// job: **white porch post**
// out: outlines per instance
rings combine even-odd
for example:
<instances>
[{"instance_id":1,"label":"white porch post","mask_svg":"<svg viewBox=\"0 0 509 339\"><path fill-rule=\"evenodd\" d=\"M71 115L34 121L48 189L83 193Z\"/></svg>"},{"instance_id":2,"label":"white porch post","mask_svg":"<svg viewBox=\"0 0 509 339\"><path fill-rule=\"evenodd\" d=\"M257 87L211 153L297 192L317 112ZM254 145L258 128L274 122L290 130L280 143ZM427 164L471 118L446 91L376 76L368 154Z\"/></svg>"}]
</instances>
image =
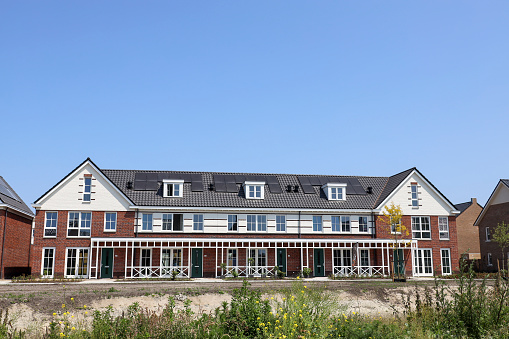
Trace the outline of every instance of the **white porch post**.
<instances>
[{"instance_id":1,"label":"white porch post","mask_svg":"<svg viewBox=\"0 0 509 339\"><path fill-rule=\"evenodd\" d=\"M128 257L128 241L126 241L125 254L125 268L124 266L125 270L124 279L127 279L127 273Z\"/></svg>"},{"instance_id":2,"label":"white porch post","mask_svg":"<svg viewBox=\"0 0 509 339\"><path fill-rule=\"evenodd\" d=\"M135 243L133 240L132 245L131 262L131 278L134 278L134 259L135 247Z\"/></svg>"},{"instance_id":3,"label":"white porch post","mask_svg":"<svg viewBox=\"0 0 509 339\"><path fill-rule=\"evenodd\" d=\"M99 250L99 245L97 245L96 248L96 268L95 277L97 280L98 276L98 266Z\"/></svg>"},{"instance_id":4,"label":"white porch post","mask_svg":"<svg viewBox=\"0 0 509 339\"><path fill-rule=\"evenodd\" d=\"M385 262L384 247L384 243L381 243L381 248L382 264L382 270L384 277L385 275L386 268L385 266Z\"/></svg>"},{"instance_id":5,"label":"white porch post","mask_svg":"<svg viewBox=\"0 0 509 339\"><path fill-rule=\"evenodd\" d=\"M90 257L91 257L93 253L93 250L94 240L91 240L91 242ZM88 269L88 276L90 280L91 277L91 264L87 265L89 266Z\"/></svg>"}]
</instances>

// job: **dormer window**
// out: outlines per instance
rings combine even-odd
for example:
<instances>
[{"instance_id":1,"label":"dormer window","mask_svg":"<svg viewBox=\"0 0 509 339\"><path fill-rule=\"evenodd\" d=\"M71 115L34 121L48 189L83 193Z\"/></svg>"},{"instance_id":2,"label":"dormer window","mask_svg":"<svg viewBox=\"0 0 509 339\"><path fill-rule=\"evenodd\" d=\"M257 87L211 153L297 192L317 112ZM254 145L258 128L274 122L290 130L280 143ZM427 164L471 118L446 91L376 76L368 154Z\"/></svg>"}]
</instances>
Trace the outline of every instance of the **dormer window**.
<instances>
[{"instance_id":1,"label":"dormer window","mask_svg":"<svg viewBox=\"0 0 509 339\"><path fill-rule=\"evenodd\" d=\"M347 184L345 183L328 183L324 185L323 184L322 188L328 199L329 200L346 200L346 188Z\"/></svg>"},{"instance_id":2,"label":"dormer window","mask_svg":"<svg viewBox=\"0 0 509 339\"><path fill-rule=\"evenodd\" d=\"M183 195L183 187L184 181L182 180L164 180L163 183L163 197L182 197Z\"/></svg>"},{"instance_id":3,"label":"dormer window","mask_svg":"<svg viewBox=\"0 0 509 339\"><path fill-rule=\"evenodd\" d=\"M247 180L244 184L244 188L247 200L248 199L264 199L264 188L265 182L249 182Z\"/></svg>"}]
</instances>

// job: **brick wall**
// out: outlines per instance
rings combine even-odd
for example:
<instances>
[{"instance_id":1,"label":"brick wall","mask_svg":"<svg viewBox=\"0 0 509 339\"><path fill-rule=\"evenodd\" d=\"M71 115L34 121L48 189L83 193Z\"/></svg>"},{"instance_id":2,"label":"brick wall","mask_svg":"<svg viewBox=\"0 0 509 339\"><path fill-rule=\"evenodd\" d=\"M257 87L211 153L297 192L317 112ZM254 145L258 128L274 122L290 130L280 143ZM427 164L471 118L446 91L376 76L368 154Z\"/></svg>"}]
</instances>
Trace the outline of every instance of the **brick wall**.
<instances>
[{"instance_id":1,"label":"brick wall","mask_svg":"<svg viewBox=\"0 0 509 339\"><path fill-rule=\"evenodd\" d=\"M456 222L458 231L458 251L460 255L464 253L480 253L479 232L479 228L473 225L483 208L478 204L476 199L474 198L471 205L456 218Z\"/></svg>"},{"instance_id":2,"label":"brick wall","mask_svg":"<svg viewBox=\"0 0 509 339\"><path fill-rule=\"evenodd\" d=\"M496 242L492 241L486 242L486 227L489 227L492 235L499 222L509 223L509 202L489 206L479 225L479 240L481 256L480 265L480 270L488 272L494 272L498 270L498 260L504 259L500 248ZM488 266L487 257L490 252L492 255L492 266ZM505 250L509 252L509 249Z\"/></svg>"},{"instance_id":3,"label":"brick wall","mask_svg":"<svg viewBox=\"0 0 509 339\"><path fill-rule=\"evenodd\" d=\"M0 210L0 243L4 244L2 249L0 245L0 259L3 254L3 269L1 273L2 278L6 277L9 278L14 275L18 275L22 273L29 273L29 269L30 245L31 237L32 219L24 217L7 210ZM6 231L4 240L4 226Z\"/></svg>"}]
</instances>

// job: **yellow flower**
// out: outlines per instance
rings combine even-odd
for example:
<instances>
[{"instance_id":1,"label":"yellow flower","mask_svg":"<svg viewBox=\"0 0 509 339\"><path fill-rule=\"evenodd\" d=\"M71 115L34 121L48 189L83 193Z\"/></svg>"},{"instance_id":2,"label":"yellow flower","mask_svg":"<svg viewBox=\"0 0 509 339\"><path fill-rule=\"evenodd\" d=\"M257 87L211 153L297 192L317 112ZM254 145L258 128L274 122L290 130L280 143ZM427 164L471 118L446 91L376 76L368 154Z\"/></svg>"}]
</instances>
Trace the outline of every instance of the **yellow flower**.
<instances>
[{"instance_id":1,"label":"yellow flower","mask_svg":"<svg viewBox=\"0 0 509 339\"><path fill-rule=\"evenodd\" d=\"M85 314L88 314L88 311L85 311Z\"/></svg>"},{"instance_id":2,"label":"yellow flower","mask_svg":"<svg viewBox=\"0 0 509 339\"><path fill-rule=\"evenodd\" d=\"M257 299L256 303L258 304L259 302Z\"/></svg>"},{"instance_id":3,"label":"yellow flower","mask_svg":"<svg viewBox=\"0 0 509 339\"><path fill-rule=\"evenodd\" d=\"M272 297L269 299L273 300L275 298Z\"/></svg>"},{"instance_id":4,"label":"yellow flower","mask_svg":"<svg viewBox=\"0 0 509 339\"><path fill-rule=\"evenodd\" d=\"M304 288L307 288L307 286L304 286Z\"/></svg>"},{"instance_id":5,"label":"yellow flower","mask_svg":"<svg viewBox=\"0 0 509 339\"><path fill-rule=\"evenodd\" d=\"M297 279L300 279L300 276L297 276Z\"/></svg>"},{"instance_id":6,"label":"yellow flower","mask_svg":"<svg viewBox=\"0 0 509 339\"><path fill-rule=\"evenodd\" d=\"M88 306L84 305L84 309L85 308Z\"/></svg>"},{"instance_id":7,"label":"yellow flower","mask_svg":"<svg viewBox=\"0 0 509 339\"><path fill-rule=\"evenodd\" d=\"M75 329L74 325L71 329L71 330L75 330Z\"/></svg>"},{"instance_id":8,"label":"yellow flower","mask_svg":"<svg viewBox=\"0 0 509 339\"><path fill-rule=\"evenodd\" d=\"M58 313L53 313L53 316L56 316L57 314Z\"/></svg>"},{"instance_id":9,"label":"yellow flower","mask_svg":"<svg viewBox=\"0 0 509 339\"><path fill-rule=\"evenodd\" d=\"M65 304L62 304L62 308L65 308Z\"/></svg>"},{"instance_id":10,"label":"yellow flower","mask_svg":"<svg viewBox=\"0 0 509 339\"><path fill-rule=\"evenodd\" d=\"M257 317L257 320L260 320L260 317Z\"/></svg>"},{"instance_id":11,"label":"yellow flower","mask_svg":"<svg viewBox=\"0 0 509 339\"><path fill-rule=\"evenodd\" d=\"M75 298L71 297L71 301L75 300L73 299Z\"/></svg>"}]
</instances>

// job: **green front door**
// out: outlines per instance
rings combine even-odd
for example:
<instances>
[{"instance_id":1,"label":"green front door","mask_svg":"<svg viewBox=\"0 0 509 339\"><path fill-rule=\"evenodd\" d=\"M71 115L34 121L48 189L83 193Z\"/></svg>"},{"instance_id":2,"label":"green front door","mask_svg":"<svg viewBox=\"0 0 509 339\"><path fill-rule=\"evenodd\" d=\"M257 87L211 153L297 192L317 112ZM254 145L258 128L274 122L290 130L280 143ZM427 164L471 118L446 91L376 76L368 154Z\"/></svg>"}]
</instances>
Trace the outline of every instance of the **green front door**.
<instances>
[{"instance_id":1,"label":"green front door","mask_svg":"<svg viewBox=\"0 0 509 339\"><path fill-rule=\"evenodd\" d=\"M286 264L286 249L277 249L277 265L280 271L285 272L285 276L287 271Z\"/></svg>"},{"instance_id":2,"label":"green front door","mask_svg":"<svg viewBox=\"0 0 509 339\"><path fill-rule=\"evenodd\" d=\"M203 276L202 257L202 249L200 248L195 248L191 250L191 278L200 278Z\"/></svg>"},{"instance_id":3,"label":"green front door","mask_svg":"<svg viewBox=\"0 0 509 339\"><path fill-rule=\"evenodd\" d=\"M101 275L100 273L101 278L112 278L113 274L113 249L111 248L103 248L101 254Z\"/></svg>"},{"instance_id":4,"label":"green front door","mask_svg":"<svg viewBox=\"0 0 509 339\"><path fill-rule=\"evenodd\" d=\"M403 276L405 275L404 256L403 249L393 250L394 266L394 275L396 276L400 275Z\"/></svg>"},{"instance_id":5,"label":"green front door","mask_svg":"<svg viewBox=\"0 0 509 339\"><path fill-rule=\"evenodd\" d=\"M324 257L324 250L322 249L314 249L314 276L317 277L323 277L325 276Z\"/></svg>"}]
</instances>

